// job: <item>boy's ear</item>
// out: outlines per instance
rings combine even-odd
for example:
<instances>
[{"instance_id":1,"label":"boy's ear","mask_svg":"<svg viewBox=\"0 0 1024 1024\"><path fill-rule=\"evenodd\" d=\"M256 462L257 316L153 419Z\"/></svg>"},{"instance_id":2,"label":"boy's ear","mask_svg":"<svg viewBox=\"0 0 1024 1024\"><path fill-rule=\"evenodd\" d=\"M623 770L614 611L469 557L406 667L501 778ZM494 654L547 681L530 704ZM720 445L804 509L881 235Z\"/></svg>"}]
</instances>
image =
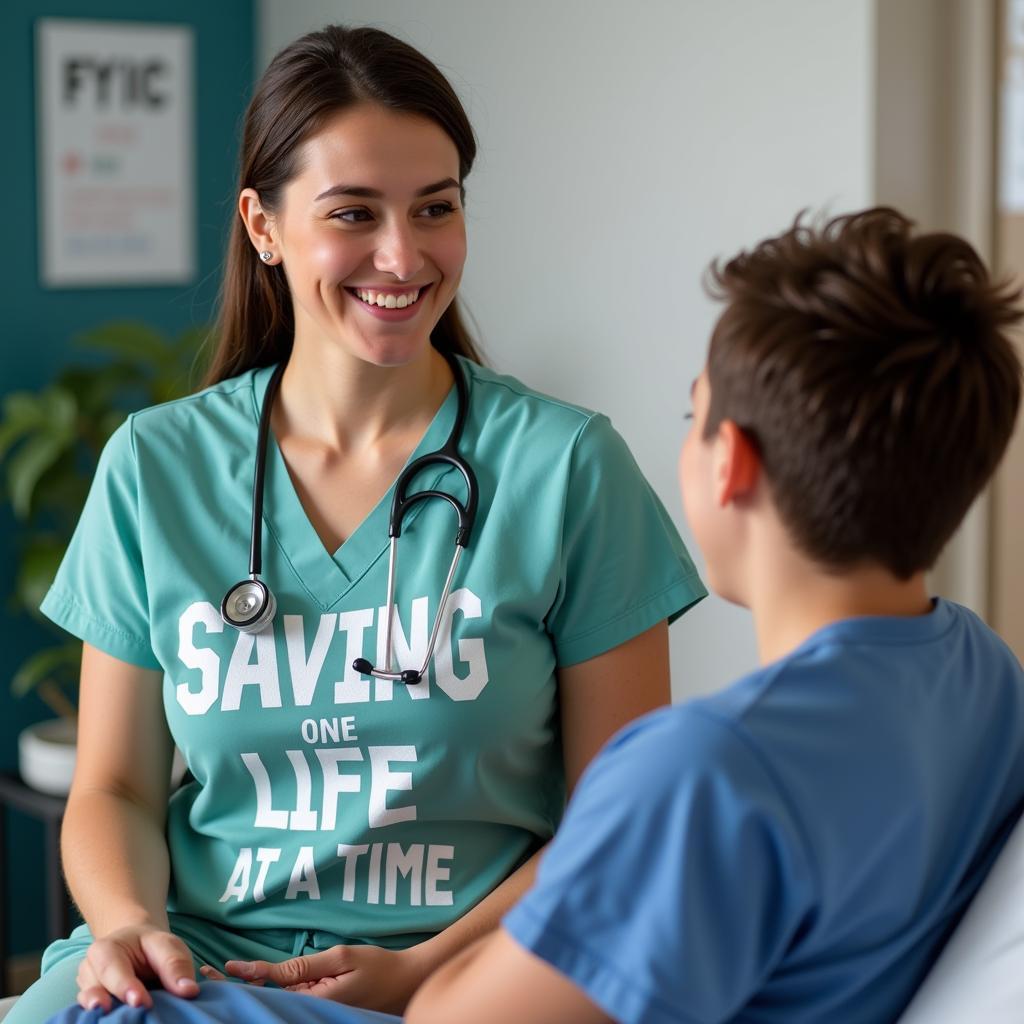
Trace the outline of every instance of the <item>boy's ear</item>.
<instances>
[{"instance_id":1,"label":"boy's ear","mask_svg":"<svg viewBox=\"0 0 1024 1024\"><path fill-rule=\"evenodd\" d=\"M756 486L760 475L761 465L759 454L750 437L732 420L723 420L719 426L715 441L715 456L714 477L715 499L720 508L750 496Z\"/></svg>"}]
</instances>

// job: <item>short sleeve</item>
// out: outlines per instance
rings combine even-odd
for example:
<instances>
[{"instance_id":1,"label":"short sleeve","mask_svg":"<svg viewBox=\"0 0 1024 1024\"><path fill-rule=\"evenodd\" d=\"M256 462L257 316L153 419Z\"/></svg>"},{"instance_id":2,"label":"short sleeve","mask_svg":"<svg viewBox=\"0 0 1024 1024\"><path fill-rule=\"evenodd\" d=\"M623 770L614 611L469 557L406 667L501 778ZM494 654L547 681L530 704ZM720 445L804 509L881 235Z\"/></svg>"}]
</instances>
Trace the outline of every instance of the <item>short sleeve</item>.
<instances>
[{"instance_id":1,"label":"short sleeve","mask_svg":"<svg viewBox=\"0 0 1024 1024\"><path fill-rule=\"evenodd\" d=\"M605 416L595 415L589 419L576 439L566 492L561 545L561 588L546 619L559 666L572 665L604 653L665 619L672 621L707 593L671 519L637 465L626 444Z\"/></svg>"},{"instance_id":2,"label":"short sleeve","mask_svg":"<svg viewBox=\"0 0 1024 1024\"><path fill-rule=\"evenodd\" d=\"M91 645L123 661L151 669L161 667L151 647L147 595L140 541L138 475L132 440L132 421L130 417L111 437L104 449L82 514L52 586L41 604L41 611L60 626Z\"/></svg>"},{"instance_id":3,"label":"short sleeve","mask_svg":"<svg viewBox=\"0 0 1024 1024\"><path fill-rule=\"evenodd\" d=\"M623 730L590 766L570 804L564 821L541 863L536 884L503 920L504 928L517 942L567 977L616 1020L628 1024L675 1024L732 1020L781 959L813 905L810 873L801 834L758 759L726 724L681 706L658 711Z\"/></svg>"}]
</instances>

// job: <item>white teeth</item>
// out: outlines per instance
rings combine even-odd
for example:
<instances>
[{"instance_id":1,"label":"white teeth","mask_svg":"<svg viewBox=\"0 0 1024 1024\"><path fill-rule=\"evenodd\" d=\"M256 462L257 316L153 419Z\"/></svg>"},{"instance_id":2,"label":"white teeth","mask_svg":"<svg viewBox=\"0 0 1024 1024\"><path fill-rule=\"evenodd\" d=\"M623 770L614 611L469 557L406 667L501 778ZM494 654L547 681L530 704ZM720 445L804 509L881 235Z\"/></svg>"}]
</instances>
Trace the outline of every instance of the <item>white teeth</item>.
<instances>
[{"instance_id":1,"label":"white teeth","mask_svg":"<svg viewBox=\"0 0 1024 1024\"><path fill-rule=\"evenodd\" d=\"M366 303L381 308L396 309L402 309L414 304L419 299L420 289L401 295L379 293L373 290L355 289L357 296Z\"/></svg>"}]
</instances>

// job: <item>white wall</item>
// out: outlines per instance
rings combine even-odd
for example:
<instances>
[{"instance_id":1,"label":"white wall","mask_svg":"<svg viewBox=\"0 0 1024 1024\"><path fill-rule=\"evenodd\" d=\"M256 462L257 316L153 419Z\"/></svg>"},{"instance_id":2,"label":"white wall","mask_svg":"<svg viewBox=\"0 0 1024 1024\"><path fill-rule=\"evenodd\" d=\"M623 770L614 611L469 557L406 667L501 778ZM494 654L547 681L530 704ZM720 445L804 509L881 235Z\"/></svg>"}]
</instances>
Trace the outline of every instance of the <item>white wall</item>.
<instances>
[{"instance_id":1,"label":"white wall","mask_svg":"<svg viewBox=\"0 0 1024 1024\"><path fill-rule=\"evenodd\" d=\"M647 0L629 5L609 0L428 0L261 0L260 19L262 64L293 37L332 21L380 26L413 43L443 67L466 104L480 141L480 158L467 183L471 254L463 291L492 364L545 391L609 413L677 522L683 524L675 467L690 382L700 371L715 310L699 284L707 262L784 227L803 206L838 211L868 204L873 187L873 0ZM755 665L755 650L748 615L712 597L672 627L674 689L676 698L717 688Z\"/></svg>"}]
</instances>

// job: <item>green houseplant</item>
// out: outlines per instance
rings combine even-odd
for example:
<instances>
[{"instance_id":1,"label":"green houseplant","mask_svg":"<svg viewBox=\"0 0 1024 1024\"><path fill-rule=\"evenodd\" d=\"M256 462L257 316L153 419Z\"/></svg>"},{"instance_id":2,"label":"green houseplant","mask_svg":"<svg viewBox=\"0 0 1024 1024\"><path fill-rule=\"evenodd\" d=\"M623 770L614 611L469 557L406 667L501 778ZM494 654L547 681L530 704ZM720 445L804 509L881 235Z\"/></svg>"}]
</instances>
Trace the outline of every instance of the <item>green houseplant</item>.
<instances>
[{"instance_id":1,"label":"green houseplant","mask_svg":"<svg viewBox=\"0 0 1024 1024\"><path fill-rule=\"evenodd\" d=\"M131 410L189 394L199 375L198 358L209 327L195 327L171 339L141 322L114 322L96 328L76 338L76 346L89 357L80 364L68 366L40 390L10 393L0 407L0 494L9 504L15 518L18 564L10 597L11 606L45 622L37 607L50 586L81 511L103 446ZM73 719L82 645L51 626L55 642L31 655L17 669L10 684L18 696L35 690L59 715Z\"/></svg>"}]
</instances>

